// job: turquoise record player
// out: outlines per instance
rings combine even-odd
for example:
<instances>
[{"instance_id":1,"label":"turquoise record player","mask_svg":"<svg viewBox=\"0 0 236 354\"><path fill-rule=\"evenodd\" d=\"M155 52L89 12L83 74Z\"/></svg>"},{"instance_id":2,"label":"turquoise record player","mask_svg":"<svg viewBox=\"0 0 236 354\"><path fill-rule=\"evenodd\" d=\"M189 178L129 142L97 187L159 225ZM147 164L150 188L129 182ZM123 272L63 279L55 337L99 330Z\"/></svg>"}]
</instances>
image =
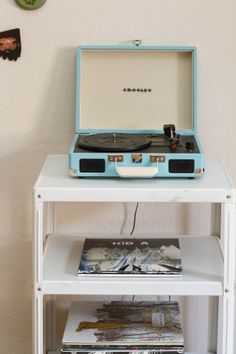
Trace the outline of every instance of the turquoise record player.
<instances>
[{"instance_id":1,"label":"turquoise record player","mask_svg":"<svg viewBox=\"0 0 236 354\"><path fill-rule=\"evenodd\" d=\"M204 172L204 156L200 142L197 136L197 51L195 47L164 47L154 46L133 45L129 46L80 46L77 50L76 105L76 134L72 142L69 152L69 167L70 175L74 177L123 177L128 178L175 177L200 177Z\"/></svg>"}]
</instances>

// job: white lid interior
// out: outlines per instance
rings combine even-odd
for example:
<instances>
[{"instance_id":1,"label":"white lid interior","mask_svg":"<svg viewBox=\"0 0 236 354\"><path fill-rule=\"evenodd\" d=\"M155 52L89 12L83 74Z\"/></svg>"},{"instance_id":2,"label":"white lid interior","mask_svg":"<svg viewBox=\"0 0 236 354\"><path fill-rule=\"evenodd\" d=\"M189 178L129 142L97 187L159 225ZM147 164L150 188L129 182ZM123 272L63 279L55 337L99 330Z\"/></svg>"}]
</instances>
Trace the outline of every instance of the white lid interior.
<instances>
[{"instance_id":1,"label":"white lid interior","mask_svg":"<svg viewBox=\"0 0 236 354\"><path fill-rule=\"evenodd\" d=\"M193 130L193 52L184 50L138 50L82 49L80 59L80 85L77 93L80 97L77 112L80 130L162 130L164 124L175 124L177 130ZM144 92L140 91L132 91L132 89L150 89L151 91Z\"/></svg>"}]
</instances>

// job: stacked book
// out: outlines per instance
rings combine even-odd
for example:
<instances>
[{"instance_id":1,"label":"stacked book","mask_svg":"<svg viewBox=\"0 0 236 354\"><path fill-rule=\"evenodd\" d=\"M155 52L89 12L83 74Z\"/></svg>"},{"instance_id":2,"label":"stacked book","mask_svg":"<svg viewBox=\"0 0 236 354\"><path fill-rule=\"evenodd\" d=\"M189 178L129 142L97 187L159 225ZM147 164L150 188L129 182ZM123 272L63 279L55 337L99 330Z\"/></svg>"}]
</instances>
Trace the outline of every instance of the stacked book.
<instances>
[{"instance_id":1,"label":"stacked book","mask_svg":"<svg viewBox=\"0 0 236 354\"><path fill-rule=\"evenodd\" d=\"M78 271L78 276L103 275L146 275L152 275L168 277L171 276L181 276L182 270L179 240L176 238L161 238L143 239L139 238L133 239L93 239L85 239Z\"/></svg>"},{"instance_id":2,"label":"stacked book","mask_svg":"<svg viewBox=\"0 0 236 354\"><path fill-rule=\"evenodd\" d=\"M178 303L170 301L161 302L135 301L131 302L119 301L113 301L108 303L98 302L72 302L67 321L62 342L62 347L61 354L76 354L184 354L184 343L180 320L180 315Z\"/></svg>"}]
</instances>

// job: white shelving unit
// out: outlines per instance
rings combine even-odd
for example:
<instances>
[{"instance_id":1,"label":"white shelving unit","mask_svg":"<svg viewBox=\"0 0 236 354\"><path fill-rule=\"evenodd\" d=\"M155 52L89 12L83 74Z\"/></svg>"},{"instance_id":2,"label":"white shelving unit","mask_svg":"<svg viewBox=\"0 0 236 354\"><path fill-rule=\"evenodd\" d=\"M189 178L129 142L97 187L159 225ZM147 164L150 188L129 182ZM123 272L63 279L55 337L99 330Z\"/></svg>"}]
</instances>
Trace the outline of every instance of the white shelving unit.
<instances>
[{"instance_id":1,"label":"white shelving unit","mask_svg":"<svg viewBox=\"0 0 236 354\"><path fill-rule=\"evenodd\" d=\"M218 329L217 354L234 354L235 265L235 251L236 243L235 236L236 202L235 191L230 179L220 161L216 158L206 158L206 174L200 179L113 179L97 179L93 178L77 179L69 177L67 155L50 155L45 162L34 188L35 198L34 279L34 354L56 353L55 342L55 295L93 295L205 295L218 297ZM183 266L183 274L181 278L168 279L145 276L128 278L120 276L115 279L107 276L91 277L78 280L76 273L82 246L82 239L75 236L69 237L55 234L54 206L56 202L153 202L160 203L164 202L185 203L210 203L215 206L220 219L220 235L201 237L186 235L180 238ZM185 353L189 354L208 354L206 353ZM45 322L47 328L45 332Z\"/></svg>"}]
</instances>

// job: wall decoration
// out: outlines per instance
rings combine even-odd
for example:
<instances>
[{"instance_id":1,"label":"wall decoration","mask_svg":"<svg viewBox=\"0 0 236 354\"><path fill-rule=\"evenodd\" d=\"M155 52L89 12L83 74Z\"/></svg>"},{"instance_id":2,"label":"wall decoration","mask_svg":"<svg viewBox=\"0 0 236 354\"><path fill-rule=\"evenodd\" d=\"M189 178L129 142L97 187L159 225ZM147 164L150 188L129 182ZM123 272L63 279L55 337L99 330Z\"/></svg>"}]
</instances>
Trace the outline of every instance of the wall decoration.
<instances>
[{"instance_id":1,"label":"wall decoration","mask_svg":"<svg viewBox=\"0 0 236 354\"><path fill-rule=\"evenodd\" d=\"M45 0L15 0L19 5L25 9L30 10L38 9L40 7L47 1Z\"/></svg>"},{"instance_id":2,"label":"wall decoration","mask_svg":"<svg viewBox=\"0 0 236 354\"><path fill-rule=\"evenodd\" d=\"M20 29L11 29L13 30L3 31L5 32L0 32L0 56L4 59L8 58L10 60L15 60L15 62L19 56L20 58L21 50L21 49Z\"/></svg>"}]
</instances>

